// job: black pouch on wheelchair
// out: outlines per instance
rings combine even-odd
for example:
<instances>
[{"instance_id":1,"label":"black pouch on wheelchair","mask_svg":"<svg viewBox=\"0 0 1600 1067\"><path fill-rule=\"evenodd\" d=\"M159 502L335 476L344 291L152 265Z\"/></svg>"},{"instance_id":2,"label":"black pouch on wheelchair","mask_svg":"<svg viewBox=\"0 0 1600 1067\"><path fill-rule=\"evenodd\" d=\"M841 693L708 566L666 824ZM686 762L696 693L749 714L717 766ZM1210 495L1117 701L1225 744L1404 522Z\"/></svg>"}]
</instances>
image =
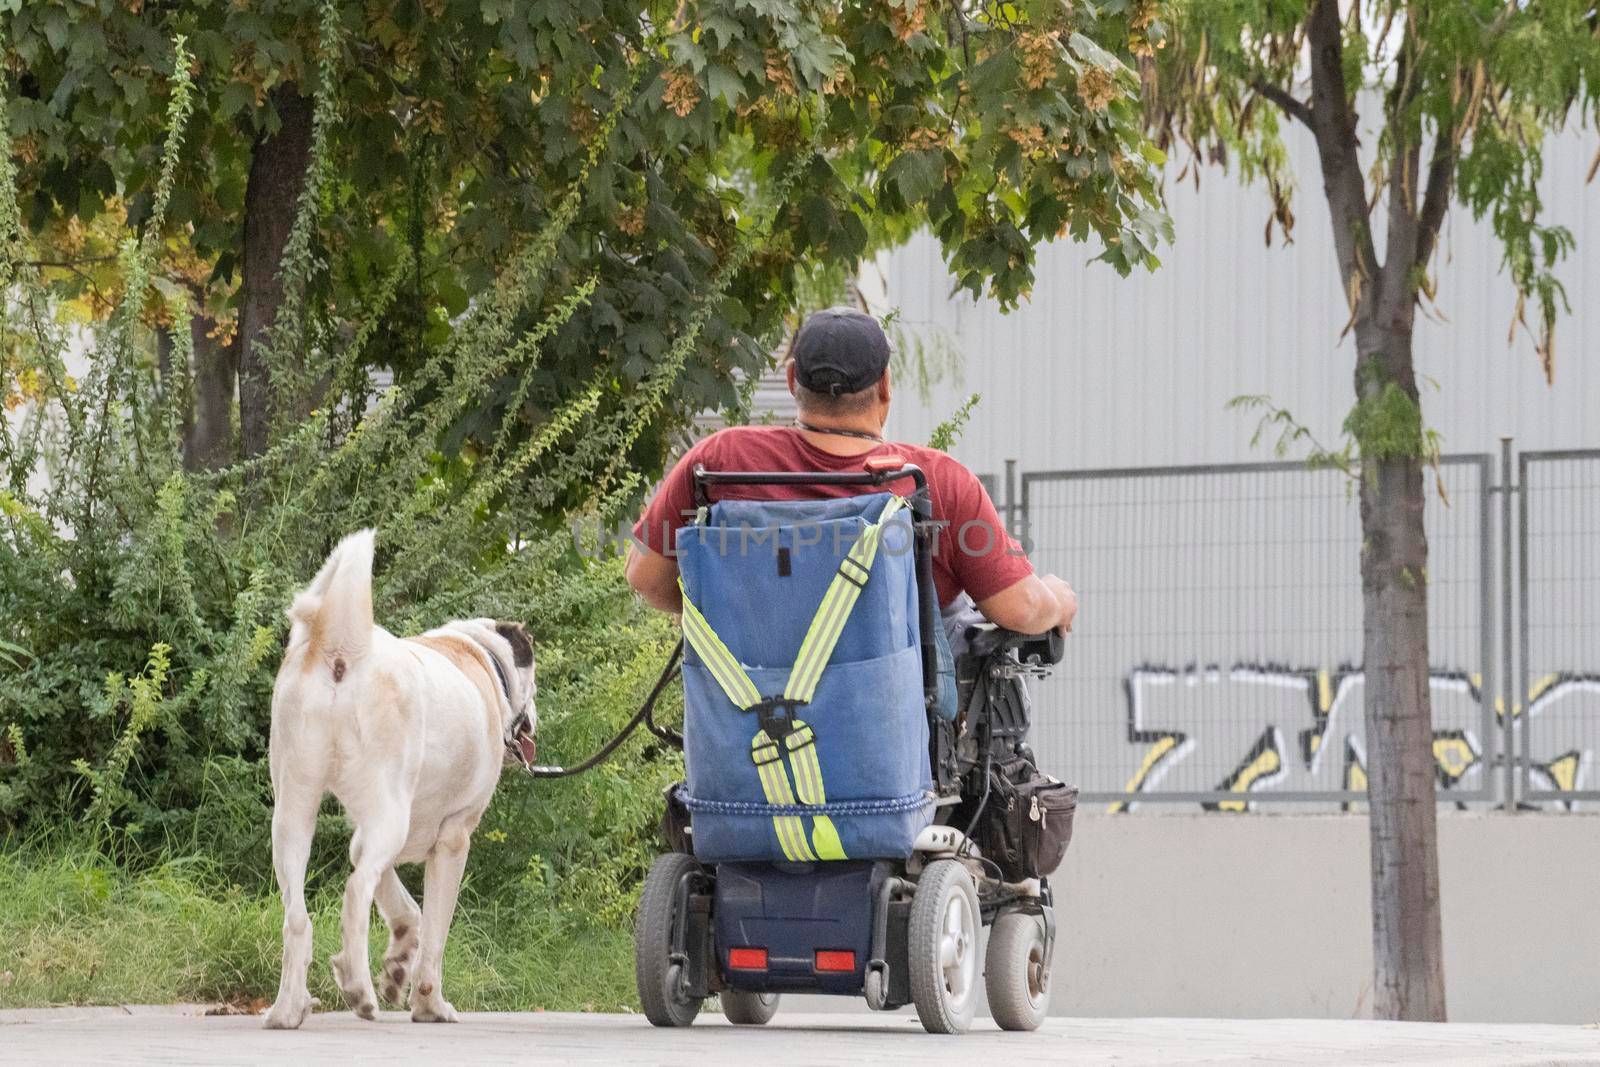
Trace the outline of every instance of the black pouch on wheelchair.
<instances>
[{"instance_id":1,"label":"black pouch on wheelchair","mask_svg":"<svg viewBox=\"0 0 1600 1067\"><path fill-rule=\"evenodd\" d=\"M691 814L683 798L683 782L674 782L664 792L664 809L659 829L661 840L669 851L692 854L691 827Z\"/></svg>"},{"instance_id":2,"label":"black pouch on wheelchair","mask_svg":"<svg viewBox=\"0 0 1600 1067\"><path fill-rule=\"evenodd\" d=\"M1017 757L994 767L991 797L984 813L978 843L985 856L997 864L1008 882L1050 876L1061 863L1070 843L1079 790L1037 770L1028 759Z\"/></svg>"}]
</instances>

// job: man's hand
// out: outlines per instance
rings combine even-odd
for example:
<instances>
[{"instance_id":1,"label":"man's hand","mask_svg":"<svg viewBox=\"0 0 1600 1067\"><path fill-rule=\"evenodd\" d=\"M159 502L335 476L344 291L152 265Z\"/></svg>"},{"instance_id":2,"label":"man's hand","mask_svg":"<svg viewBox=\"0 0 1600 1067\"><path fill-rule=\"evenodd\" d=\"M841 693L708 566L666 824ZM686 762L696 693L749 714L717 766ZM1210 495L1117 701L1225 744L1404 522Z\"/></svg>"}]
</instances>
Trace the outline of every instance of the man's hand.
<instances>
[{"instance_id":1,"label":"man's hand","mask_svg":"<svg viewBox=\"0 0 1600 1067\"><path fill-rule=\"evenodd\" d=\"M1070 631L1077 611L1077 597L1070 585L1055 575L1029 575L1021 581L976 603L979 611L990 621L1004 628L1027 634L1038 634L1054 628L1065 634Z\"/></svg>"},{"instance_id":2,"label":"man's hand","mask_svg":"<svg viewBox=\"0 0 1600 1067\"><path fill-rule=\"evenodd\" d=\"M1045 574L1040 580L1055 597L1060 618L1054 623L1054 628L1064 635L1071 631L1078 607L1078 599L1075 591L1069 583L1054 574Z\"/></svg>"}]
</instances>

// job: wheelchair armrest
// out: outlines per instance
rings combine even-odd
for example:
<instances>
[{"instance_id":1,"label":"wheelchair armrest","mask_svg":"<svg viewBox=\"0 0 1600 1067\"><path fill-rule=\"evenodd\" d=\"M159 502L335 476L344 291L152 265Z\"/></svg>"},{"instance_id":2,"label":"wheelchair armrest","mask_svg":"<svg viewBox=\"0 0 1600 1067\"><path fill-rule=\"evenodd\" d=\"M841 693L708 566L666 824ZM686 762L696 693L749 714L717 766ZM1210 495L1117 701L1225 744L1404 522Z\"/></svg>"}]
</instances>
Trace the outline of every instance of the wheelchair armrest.
<instances>
[{"instance_id":1,"label":"wheelchair armrest","mask_svg":"<svg viewBox=\"0 0 1600 1067\"><path fill-rule=\"evenodd\" d=\"M1025 634L996 626L990 622L969 627L966 633L969 653L981 657L1014 649L1023 663L1034 661L1041 665L1056 665L1063 659L1065 646L1063 634L1053 628L1041 634Z\"/></svg>"}]
</instances>

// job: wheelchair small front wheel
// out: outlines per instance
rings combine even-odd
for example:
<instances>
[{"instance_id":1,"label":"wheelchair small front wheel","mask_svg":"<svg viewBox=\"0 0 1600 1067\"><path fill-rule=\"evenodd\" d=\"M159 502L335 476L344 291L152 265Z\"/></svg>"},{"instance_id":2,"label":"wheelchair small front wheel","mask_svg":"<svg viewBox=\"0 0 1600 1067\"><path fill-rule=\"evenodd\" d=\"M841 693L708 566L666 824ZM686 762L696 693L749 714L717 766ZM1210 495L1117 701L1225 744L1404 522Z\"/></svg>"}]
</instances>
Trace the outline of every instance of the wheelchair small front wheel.
<instances>
[{"instance_id":1,"label":"wheelchair small front wheel","mask_svg":"<svg viewBox=\"0 0 1600 1067\"><path fill-rule=\"evenodd\" d=\"M979 940L981 922L978 899L971 873L956 860L939 860L927 865L918 881L912 902L908 933L909 963L908 970L912 999L924 1028L930 1033L951 1034L966 1032L975 1014L979 976Z\"/></svg>"},{"instance_id":2,"label":"wheelchair small front wheel","mask_svg":"<svg viewBox=\"0 0 1600 1067\"><path fill-rule=\"evenodd\" d=\"M660 1027L681 1027L691 1025L700 1010L703 999L688 995L682 960L673 960L673 944L678 926L687 921L687 916L679 914L680 887L684 880L700 872L700 865L691 855L675 852L659 855L652 865L642 890L635 924L634 947L637 990L645 1016L654 1025Z\"/></svg>"},{"instance_id":3,"label":"wheelchair small front wheel","mask_svg":"<svg viewBox=\"0 0 1600 1067\"><path fill-rule=\"evenodd\" d=\"M1045 921L1041 915L1021 910L1008 910L998 915L991 928L985 963L985 984L990 1010L997 1025L1008 1031L1034 1031L1044 1022L1049 1003L1051 962L1047 956Z\"/></svg>"},{"instance_id":4,"label":"wheelchair small front wheel","mask_svg":"<svg viewBox=\"0 0 1600 1067\"><path fill-rule=\"evenodd\" d=\"M724 990L720 995L722 1010L729 1022L738 1025L764 1025L774 1017L779 1007L780 995L775 993L760 993L730 990Z\"/></svg>"}]
</instances>

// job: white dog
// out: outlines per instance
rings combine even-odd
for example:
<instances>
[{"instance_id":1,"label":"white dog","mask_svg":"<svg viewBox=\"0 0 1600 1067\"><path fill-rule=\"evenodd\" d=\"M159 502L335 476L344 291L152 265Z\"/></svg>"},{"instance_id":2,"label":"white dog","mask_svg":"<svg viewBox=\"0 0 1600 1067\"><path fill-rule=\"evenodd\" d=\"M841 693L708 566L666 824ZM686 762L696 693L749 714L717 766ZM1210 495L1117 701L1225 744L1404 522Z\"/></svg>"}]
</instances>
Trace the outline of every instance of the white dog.
<instances>
[{"instance_id":1,"label":"white dog","mask_svg":"<svg viewBox=\"0 0 1600 1067\"><path fill-rule=\"evenodd\" d=\"M275 803L272 826L274 865L285 908L283 964L279 992L265 1022L271 1028L298 1028L314 1003L305 983L313 943L303 886L317 812L326 791L335 794L355 826L350 851L354 869L347 883L342 910L342 949L329 963L348 1004L360 1018L375 1019L378 1007L368 959L368 928L374 900L391 933L382 967L384 999L399 1003L415 971L409 1004L413 1021L452 1022L457 1016L440 989L442 956L473 831L490 801L502 768L516 753L531 762L536 711L532 647L521 625L481 619L454 622L420 636L399 639L373 624L371 584L374 532L367 529L344 538L288 612L293 625L272 698L270 764ZM394 871L397 863L426 862L421 910Z\"/></svg>"}]
</instances>

